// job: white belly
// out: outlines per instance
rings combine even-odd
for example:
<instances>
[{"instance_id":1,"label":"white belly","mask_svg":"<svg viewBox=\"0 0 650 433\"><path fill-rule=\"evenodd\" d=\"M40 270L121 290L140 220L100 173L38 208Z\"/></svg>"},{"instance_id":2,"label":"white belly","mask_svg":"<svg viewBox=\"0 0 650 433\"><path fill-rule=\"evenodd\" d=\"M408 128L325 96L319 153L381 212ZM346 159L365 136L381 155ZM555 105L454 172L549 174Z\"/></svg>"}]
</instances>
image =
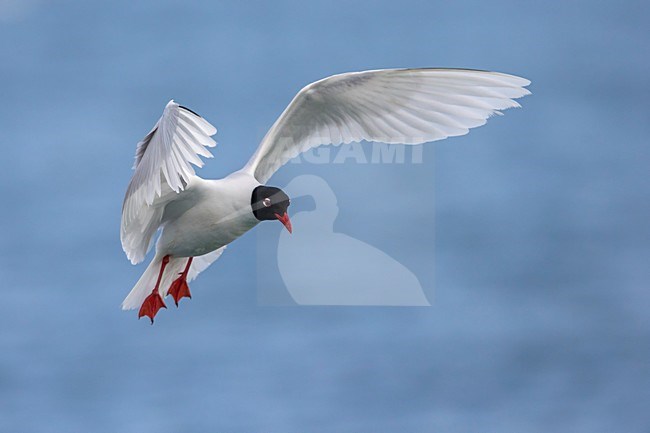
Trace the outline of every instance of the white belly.
<instances>
[{"instance_id":1,"label":"white belly","mask_svg":"<svg viewBox=\"0 0 650 433\"><path fill-rule=\"evenodd\" d=\"M200 256L215 250L233 241L255 226L259 222L253 215L250 202L252 191L259 183L247 174L235 173L225 179L215 180L194 179L185 191L179 194L179 198L166 206L163 218L163 231L156 248L159 253L180 257Z\"/></svg>"}]
</instances>

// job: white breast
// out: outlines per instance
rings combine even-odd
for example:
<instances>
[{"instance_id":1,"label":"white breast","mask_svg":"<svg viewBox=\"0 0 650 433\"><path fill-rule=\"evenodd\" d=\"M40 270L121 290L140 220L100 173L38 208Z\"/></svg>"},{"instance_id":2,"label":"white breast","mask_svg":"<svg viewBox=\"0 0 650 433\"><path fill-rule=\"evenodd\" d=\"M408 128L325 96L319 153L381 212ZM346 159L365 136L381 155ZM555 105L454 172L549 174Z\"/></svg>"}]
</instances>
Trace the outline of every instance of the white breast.
<instances>
[{"instance_id":1,"label":"white breast","mask_svg":"<svg viewBox=\"0 0 650 433\"><path fill-rule=\"evenodd\" d=\"M178 257L199 256L215 250L233 241L255 226L259 221L254 217L251 207L252 190L260 184L248 173L236 172L225 178L217 180L205 180L195 176L184 191L180 193L178 199L167 205L163 218L163 232L157 246L158 252Z\"/></svg>"}]
</instances>

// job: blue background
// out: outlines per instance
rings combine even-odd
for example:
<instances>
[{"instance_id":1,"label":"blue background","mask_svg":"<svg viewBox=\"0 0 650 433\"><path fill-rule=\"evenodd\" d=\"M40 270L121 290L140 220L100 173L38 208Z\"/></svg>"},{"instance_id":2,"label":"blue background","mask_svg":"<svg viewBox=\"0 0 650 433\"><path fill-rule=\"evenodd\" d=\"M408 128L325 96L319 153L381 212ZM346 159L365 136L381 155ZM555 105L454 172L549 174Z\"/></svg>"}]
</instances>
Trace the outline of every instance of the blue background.
<instances>
[{"instance_id":1,"label":"blue background","mask_svg":"<svg viewBox=\"0 0 650 433\"><path fill-rule=\"evenodd\" d=\"M11 1L0 3L0 143L2 147L0 271L0 432L398 432L646 432L650 430L650 296L647 288L650 275L649 80L650 4L646 2L582 1L337 2ZM341 210L336 228L385 250L420 274L437 269L425 285L436 293L432 308L258 307L257 233L248 233L192 285L194 299L161 314L153 328L118 306L145 266L132 267L122 253L118 234L122 196L129 179L135 143L149 130L171 97L194 109L219 127L217 155L199 174L218 178L243 165L265 132L300 87L332 73L377 68L422 66L466 67L510 72L531 79L533 96L522 99L523 109L510 111L469 135L428 146L421 166L387 166L376 179L360 175L365 168L356 164L294 167L273 179L279 185L303 170L323 176L337 193ZM394 197L398 206L375 209ZM268 223L256 231L280 230Z\"/></svg>"}]
</instances>

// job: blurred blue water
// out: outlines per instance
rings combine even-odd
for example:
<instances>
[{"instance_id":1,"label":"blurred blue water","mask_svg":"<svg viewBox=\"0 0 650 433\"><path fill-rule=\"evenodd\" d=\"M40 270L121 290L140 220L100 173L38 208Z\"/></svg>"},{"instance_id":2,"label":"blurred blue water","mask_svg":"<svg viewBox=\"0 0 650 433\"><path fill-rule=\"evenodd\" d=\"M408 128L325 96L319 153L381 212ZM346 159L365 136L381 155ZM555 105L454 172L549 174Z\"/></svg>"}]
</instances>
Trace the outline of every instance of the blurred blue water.
<instances>
[{"instance_id":1,"label":"blurred blue water","mask_svg":"<svg viewBox=\"0 0 650 433\"><path fill-rule=\"evenodd\" d=\"M0 432L209 432L334 432L382 431L453 432L650 432L650 334L648 281L650 276L649 123L650 61L648 57L650 5L646 2L574 2L532 5L514 1L410 2L198 2L51 2L18 0L0 3L1 67L0 143L3 151L0 263ZM426 148L423 166L390 166L371 184L361 182L369 168L360 166L297 166L273 178L280 186L300 172L325 177L337 194L340 212L336 228L385 250L423 275L435 264L435 300L432 309L257 307L256 233L248 233L192 285L195 298L177 311L164 311L153 328L117 308L144 267L130 267L118 244L119 213L136 142L147 132L172 97L205 116L219 128L216 156L200 174L217 178L243 165L270 124L302 85L329 74L353 70L404 66L452 66L498 70L531 78L533 96L523 100L524 110L511 111L471 134ZM360 190L368 188L399 196L409 211L409 225L393 226L397 210L386 210L386 221L372 221L374 202L359 204ZM422 185L426 200L413 185Z\"/></svg>"}]
</instances>

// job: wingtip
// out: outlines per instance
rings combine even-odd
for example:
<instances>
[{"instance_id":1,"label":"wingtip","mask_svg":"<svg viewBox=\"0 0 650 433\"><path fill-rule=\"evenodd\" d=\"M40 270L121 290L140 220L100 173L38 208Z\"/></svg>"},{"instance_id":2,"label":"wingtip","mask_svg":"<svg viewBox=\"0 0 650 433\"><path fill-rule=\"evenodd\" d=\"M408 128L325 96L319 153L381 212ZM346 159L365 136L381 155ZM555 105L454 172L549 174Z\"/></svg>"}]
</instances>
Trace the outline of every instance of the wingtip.
<instances>
[{"instance_id":1,"label":"wingtip","mask_svg":"<svg viewBox=\"0 0 650 433\"><path fill-rule=\"evenodd\" d=\"M526 87L530 85L532 81L524 77L519 77L522 81L521 87Z\"/></svg>"}]
</instances>

